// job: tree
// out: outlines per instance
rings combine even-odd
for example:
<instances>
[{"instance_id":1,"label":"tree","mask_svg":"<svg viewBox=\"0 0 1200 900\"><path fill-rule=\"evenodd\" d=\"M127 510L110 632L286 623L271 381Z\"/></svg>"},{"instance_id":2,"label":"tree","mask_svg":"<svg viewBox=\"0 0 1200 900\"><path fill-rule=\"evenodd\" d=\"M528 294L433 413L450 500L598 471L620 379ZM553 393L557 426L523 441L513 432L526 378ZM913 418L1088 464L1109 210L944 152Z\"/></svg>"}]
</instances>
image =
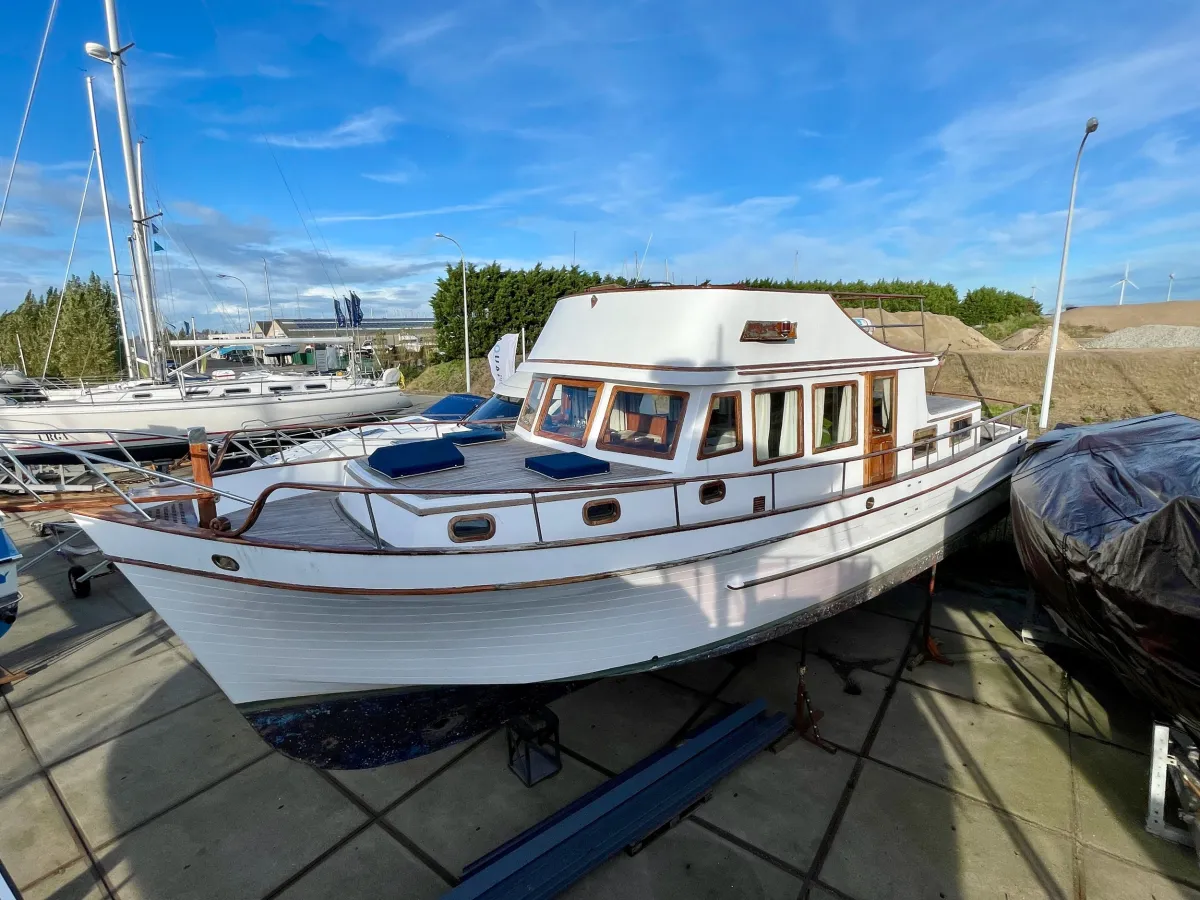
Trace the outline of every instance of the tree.
<instances>
[{"instance_id":1,"label":"tree","mask_svg":"<svg viewBox=\"0 0 1200 900\"><path fill-rule=\"evenodd\" d=\"M968 324L973 325L985 324L1023 315L1041 315L1041 305L1029 297L1015 292L984 286L968 292L962 303L959 317Z\"/></svg>"},{"instance_id":2,"label":"tree","mask_svg":"<svg viewBox=\"0 0 1200 900\"><path fill-rule=\"evenodd\" d=\"M114 375L120 371L119 332L115 296L109 284L92 273L86 282L75 276L67 282L47 374L67 378ZM6 365L21 365L22 353L29 376L41 375L59 301L59 290L50 286L42 297L36 297L31 290L16 309L0 314L0 356ZM20 334L20 350L16 341Z\"/></svg>"}]
</instances>

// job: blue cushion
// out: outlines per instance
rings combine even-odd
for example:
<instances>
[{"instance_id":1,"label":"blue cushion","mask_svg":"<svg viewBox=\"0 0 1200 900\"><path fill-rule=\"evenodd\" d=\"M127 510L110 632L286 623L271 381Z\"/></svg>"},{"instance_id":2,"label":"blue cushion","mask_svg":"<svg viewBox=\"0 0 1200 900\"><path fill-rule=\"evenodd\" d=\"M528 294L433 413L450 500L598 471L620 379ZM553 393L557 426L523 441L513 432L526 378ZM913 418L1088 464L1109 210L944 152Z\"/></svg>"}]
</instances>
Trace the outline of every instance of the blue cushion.
<instances>
[{"instance_id":1,"label":"blue cushion","mask_svg":"<svg viewBox=\"0 0 1200 900\"><path fill-rule=\"evenodd\" d=\"M454 432L443 437L456 445L464 445L501 440L505 438L504 430L497 428L472 427L467 430Z\"/></svg>"},{"instance_id":2,"label":"blue cushion","mask_svg":"<svg viewBox=\"0 0 1200 900\"><path fill-rule=\"evenodd\" d=\"M432 472L464 466L463 454L451 442L441 439L419 441L399 443L377 449L368 458L368 466L388 477L395 478Z\"/></svg>"},{"instance_id":3,"label":"blue cushion","mask_svg":"<svg viewBox=\"0 0 1200 900\"><path fill-rule=\"evenodd\" d=\"M526 468L558 480L609 473L610 468L609 463L577 452L558 453L525 458Z\"/></svg>"}]
</instances>

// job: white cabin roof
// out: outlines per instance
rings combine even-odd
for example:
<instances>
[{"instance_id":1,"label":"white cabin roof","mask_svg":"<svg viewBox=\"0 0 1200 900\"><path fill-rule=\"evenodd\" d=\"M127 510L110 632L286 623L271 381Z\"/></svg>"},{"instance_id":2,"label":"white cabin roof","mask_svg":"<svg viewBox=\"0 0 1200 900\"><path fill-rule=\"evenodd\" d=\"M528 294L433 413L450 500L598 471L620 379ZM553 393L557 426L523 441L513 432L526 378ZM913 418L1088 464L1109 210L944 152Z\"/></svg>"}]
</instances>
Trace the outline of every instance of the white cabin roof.
<instances>
[{"instance_id":1,"label":"white cabin roof","mask_svg":"<svg viewBox=\"0 0 1200 900\"><path fill-rule=\"evenodd\" d=\"M931 365L937 362L932 355L911 353L884 344L856 325L829 294L719 287L599 290L560 299L530 354L526 369L562 375L579 365L627 370L668 371L679 377L653 380L692 381L686 373L705 373L704 381L723 381L730 375L766 374L781 365L788 370L834 368L875 363L894 367ZM795 322L795 338L782 341L743 341L742 334L748 322Z\"/></svg>"}]
</instances>

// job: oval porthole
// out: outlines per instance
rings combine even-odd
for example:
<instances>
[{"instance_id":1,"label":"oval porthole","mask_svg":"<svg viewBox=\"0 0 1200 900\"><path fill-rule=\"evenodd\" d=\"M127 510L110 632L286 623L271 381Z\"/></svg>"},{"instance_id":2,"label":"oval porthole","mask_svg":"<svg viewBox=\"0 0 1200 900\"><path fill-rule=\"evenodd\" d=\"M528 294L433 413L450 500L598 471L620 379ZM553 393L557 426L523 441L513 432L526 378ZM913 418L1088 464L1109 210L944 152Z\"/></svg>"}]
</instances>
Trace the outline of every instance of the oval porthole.
<instances>
[{"instance_id":1,"label":"oval porthole","mask_svg":"<svg viewBox=\"0 0 1200 900\"><path fill-rule=\"evenodd\" d=\"M240 568L239 563L231 557L226 555L215 554L211 557L213 563L219 568L228 571L237 572Z\"/></svg>"},{"instance_id":2,"label":"oval porthole","mask_svg":"<svg viewBox=\"0 0 1200 900\"><path fill-rule=\"evenodd\" d=\"M866 509L870 510L874 507L875 503L874 497L869 497L866 501Z\"/></svg>"},{"instance_id":3,"label":"oval porthole","mask_svg":"<svg viewBox=\"0 0 1200 900\"><path fill-rule=\"evenodd\" d=\"M583 519L587 525L593 526L612 523L618 520L621 512L619 502L614 499L605 499L601 500L593 500L586 503L583 508Z\"/></svg>"},{"instance_id":4,"label":"oval porthole","mask_svg":"<svg viewBox=\"0 0 1200 900\"><path fill-rule=\"evenodd\" d=\"M495 519L491 515L483 514L475 514L455 517L450 522L448 527L450 539L455 542L467 542L487 540L494 536L496 527Z\"/></svg>"},{"instance_id":5,"label":"oval porthole","mask_svg":"<svg viewBox=\"0 0 1200 900\"><path fill-rule=\"evenodd\" d=\"M700 487L699 494L699 499L700 503L706 505L719 502L725 498L726 494L726 487L723 481L718 480L705 483Z\"/></svg>"}]
</instances>

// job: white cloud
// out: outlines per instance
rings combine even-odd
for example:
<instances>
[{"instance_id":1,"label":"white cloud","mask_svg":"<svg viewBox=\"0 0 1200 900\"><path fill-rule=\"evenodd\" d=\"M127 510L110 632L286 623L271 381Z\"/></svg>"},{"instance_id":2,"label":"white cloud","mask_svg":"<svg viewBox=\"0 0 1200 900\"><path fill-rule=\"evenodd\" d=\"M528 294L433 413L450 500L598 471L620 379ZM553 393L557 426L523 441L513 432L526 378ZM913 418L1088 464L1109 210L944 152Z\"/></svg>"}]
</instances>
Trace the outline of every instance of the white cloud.
<instances>
[{"instance_id":1,"label":"white cloud","mask_svg":"<svg viewBox=\"0 0 1200 900\"><path fill-rule=\"evenodd\" d=\"M830 174L822 177L809 186L813 189L819 191L852 190L869 188L882 182L879 177L871 177L849 183L837 175Z\"/></svg>"},{"instance_id":2,"label":"white cloud","mask_svg":"<svg viewBox=\"0 0 1200 900\"><path fill-rule=\"evenodd\" d=\"M384 143L389 140L392 127L404 119L388 107L376 107L363 113L350 117L335 127L321 131L298 132L289 134L273 134L264 136L259 140L279 146L296 149L338 149Z\"/></svg>"},{"instance_id":3,"label":"white cloud","mask_svg":"<svg viewBox=\"0 0 1200 900\"><path fill-rule=\"evenodd\" d=\"M316 217L316 221L323 223L339 223L402 220L438 215L475 212L495 208L495 204L485 203L464 204L426 209L394 212L377 214L335 214Z\"/></svg>"},{"instance_id":4,"label":"white cloud","mask_svg":"<svg viewBox=\"0 0 1200 900\"><path fill-rule=\"evenodd\" d=\"M377 55L384 55L406 48L425 43L454 27L459 20L455 12L446 12L417 23L409 23L385 36L380 42L375 51Z\"/></svg>"}]
</instances>

